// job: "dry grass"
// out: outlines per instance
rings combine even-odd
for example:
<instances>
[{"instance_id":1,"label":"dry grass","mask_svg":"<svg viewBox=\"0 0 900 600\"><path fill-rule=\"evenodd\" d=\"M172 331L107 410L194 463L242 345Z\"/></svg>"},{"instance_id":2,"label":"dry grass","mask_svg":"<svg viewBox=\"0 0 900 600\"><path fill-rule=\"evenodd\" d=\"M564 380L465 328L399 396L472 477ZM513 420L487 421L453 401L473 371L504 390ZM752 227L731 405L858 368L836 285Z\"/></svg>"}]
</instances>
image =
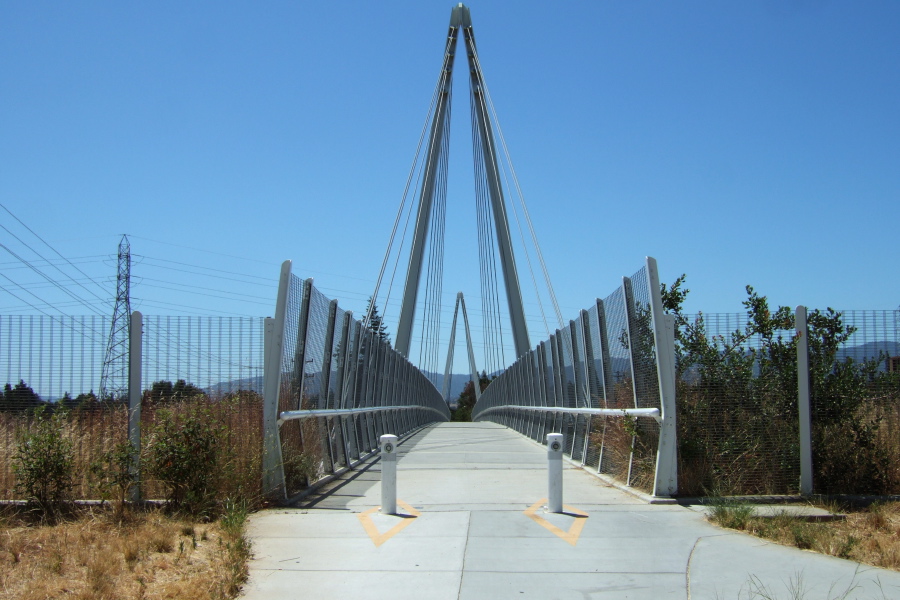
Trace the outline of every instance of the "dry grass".
<instances>
[{"instance_id":1,"label":"dry grass","mask_svg":"<svg viewBox=\"0 0 900 600\"><path fill-rule=\"evenodd\" d=\"M8 519L0 525L0 598L29 600L63 598L74 599L116 600L177 598L187 600L235 598L245 578L249 547L242 533L242 521L199 523L168 517L159 512L131 514L121 526L107 513L84 513L79 519L51 526L30 526Z\"/></svg>"},{"instance_id":2,"label":"dry grass","mask_svg":"<svg viewBox=\"0 0 900 600\"><path fill-rule=\"evenodd\" d=\"M251 392L239 392L227 397L212 399L199 398L156 406L149 402L142 410L143 453L148 452L149 434L154 426L158 409L164 407L173 415L183 414L199 403L207 407L211 418L223 426L224 433L219 466L221 476L218 497L259 499L261 492L262 430L262 412L261 397ZM66 413L64 437L72 442L75 467L75 480L71 495L74 499L102 499L104 494L91 472L90 465L104 453L126 439L128 423L127 408L122 405L99 405L88 409L76 409ZM34 425L34 416L29 414L0 412L0 500L22 499L15 488L12 457L15 452L18 434ZM143 490L144 498L161 498L165 496L165 486L145 476Z\"/></svg>"},{"instance_id":3,"label":"dry grass","mask_svg":"<svg viewBox=\"0 0 900 600\"><path fill-rule=\"evenodd\" d=\"M821 522L807 522L784 514L764 518L752 516L747 505L736 504L715 510L711 520L723 526L734 528L783 544L851 560L865 564L900 571L900 502L875 503L860 510L846 509L842 511L833 506L824 506L833 512L846 512L846 519Z\"/></svg>"}]
</instances>

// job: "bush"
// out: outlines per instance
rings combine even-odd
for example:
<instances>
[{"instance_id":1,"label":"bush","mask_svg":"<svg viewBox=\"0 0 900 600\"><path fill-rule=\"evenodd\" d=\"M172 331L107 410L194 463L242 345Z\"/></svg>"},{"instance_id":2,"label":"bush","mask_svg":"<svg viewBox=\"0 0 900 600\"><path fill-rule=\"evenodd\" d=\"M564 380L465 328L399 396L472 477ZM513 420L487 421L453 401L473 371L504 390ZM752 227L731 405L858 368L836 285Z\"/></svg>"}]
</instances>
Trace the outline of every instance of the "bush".
<instances>
[{"instance_id":1,"label":"bush","mask_svg":"<svg viewBox=\"0 0 900 600\"><path fill-rule=\"evenodd\" d=\"M196 515L209 516L214 509L218 481L220 448L224 433L224 428L220 421L214 417L204 403L192 403L185 406L185 411L176 413L168 410L158 410L156 417L156 425L151 429L147 455L147 471L150 476L160 481L166 488L168 506Z\"/></svg>"},{"instance_id":2,"label":"bush","mask_svg":"<svg viewBox=\"0 0 900 600\"><path fill-rule=\"evenodd\" d=\"M136 466L133 447L128 440L115 445L112 449L102 453L99 459L91 464L91 472L97 479L103 500L113 500L117 519L121 520L124 515L124 508L128 493L136 482L132 471Z\"/></svg>"},{"instance_id":3,"label":"bush","mask_svg":"<svg viewBox=\"0 0 900 600\"><path fill-rule=\"evenodd\" d=\"M44 407L39 407L34 414L34 425L19 434L13 459L13 469L16 481L16 491L25 498L29 509L37 512L42 519L54 519L58 517L65 502L69 500L69 495L74 483L75 468L72 442L65 436L64 429L66 420L63 412L46 417Z\"/></svg>"}]
</instances>

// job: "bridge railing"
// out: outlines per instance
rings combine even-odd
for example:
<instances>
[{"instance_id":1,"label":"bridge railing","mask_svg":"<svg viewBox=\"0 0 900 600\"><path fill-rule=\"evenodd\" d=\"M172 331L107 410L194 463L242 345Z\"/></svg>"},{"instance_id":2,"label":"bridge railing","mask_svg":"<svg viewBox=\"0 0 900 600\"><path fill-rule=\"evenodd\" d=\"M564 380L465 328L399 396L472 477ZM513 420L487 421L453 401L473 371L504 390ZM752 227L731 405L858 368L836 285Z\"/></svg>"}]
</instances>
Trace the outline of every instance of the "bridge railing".
<instances>
[{"instance_id":1,"label":"bridge railing","mask_svg":"<svg viewBox=\"0 0 900 600\"><path fill-rule=\"evenodd\" d=\"M674 349L674 319L663 313L656 259L647 257L645 266L631 277L624 277L621 285L612 294L596 303L520 358L486 387L473 411L473 419L494 421L508 426L544 444L547 432L565 433L567 455L574 460L636 488L664 497L677 494L676 431Z\"/></svg>"},{"instance_id":2,"label":"bridge railing","mask_svg":"<svg viewBox=\"0 0 900 600\"><path fill-rule=\"evenodd\" d=\"M282 267L275 318L266 321L266 357L265 361L263 483L264 493L272 499L285 500L295 496L316 481L349 468L375 451L380 435L388 433L400 436L427 423L449 419L449 410L440 393L424 375L375 332L367 328L314 287L311 279L302 280L291 273L291 263L287 260Z\"/></svg>"}]
</instances>

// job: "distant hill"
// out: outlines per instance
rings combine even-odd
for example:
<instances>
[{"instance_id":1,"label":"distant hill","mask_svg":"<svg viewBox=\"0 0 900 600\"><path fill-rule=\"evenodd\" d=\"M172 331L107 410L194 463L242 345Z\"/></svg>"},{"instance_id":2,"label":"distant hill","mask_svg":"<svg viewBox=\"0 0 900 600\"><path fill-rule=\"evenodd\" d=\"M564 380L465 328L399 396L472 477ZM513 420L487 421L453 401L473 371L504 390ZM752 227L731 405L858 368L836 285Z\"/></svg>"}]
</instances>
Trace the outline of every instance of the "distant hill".
<instances>
[{"instance_id":1,"label":"distant hill","mask_svg":"<svg viewBox=\"0 0 900 600\"><path fill-rule=\"evenodd\" d=\"M837 359L841 361L847 358L851 358L855 362L861 362L867 359L878 359L885 355L891 357L900 356L900 343L887 341L877 341L854 346L840 348L837 353ZM886 362L882 361L880 366L881 370L886 369Z\"/></svg>"},{"instance_id":2,"label":"distant hill","mask_svg":"<svg viewBox=\"0 0 900 600\"><path fill-rule=\"evenodd\" d=\"M263 393L263 376L240 379L213 384L204 390L213 395L223 395L239 389L256 391L261 394ZM465 385L472 377L467 374L451 374L450 399L455 400L463 390ZM442 391L444 375L440 373L423 372L434 383L438 391ZM307 383L307 393L315 396L318 392L316 385L319 378L310 378Z\"/></svg>"}]
</instances>

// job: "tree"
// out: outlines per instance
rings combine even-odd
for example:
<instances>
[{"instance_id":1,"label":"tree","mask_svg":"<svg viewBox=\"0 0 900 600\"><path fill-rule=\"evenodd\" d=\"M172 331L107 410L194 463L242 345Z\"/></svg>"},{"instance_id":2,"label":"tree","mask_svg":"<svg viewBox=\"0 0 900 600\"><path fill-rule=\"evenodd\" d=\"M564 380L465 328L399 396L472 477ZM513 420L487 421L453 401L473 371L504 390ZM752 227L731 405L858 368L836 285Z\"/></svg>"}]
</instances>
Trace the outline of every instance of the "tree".
<instances>
[{"instance_id":1,"label":"tree","mask_svg":"<svg viewBox=\"0 0 900 600\"><path fill-rule=\"evenodd\" d=\"M157 403L193 399L198 397L205 398L206 394L202 389L182 379L178 379L174 384L170 381L166 380L157 381L152 384L150 389L144 391L142 401L150 403Z\"/></svg>"},{"instance_id":2,"label":"tree","mask_svg":"<svg viewBox=\"0 0 900 600\"><path fill-rule=\"evenodd\" d=\"M389 333L387 327L383 322L382 318L378 311L377 304L374 303L373 297L369 296L367 306L365 312L367 315L371 312L368 322L368 329L376 333L377 337L389 344L391 342Z\"/></svg>"},{"instance_id":3,"label":"tree","mask_svg":"<svg viewBox=\"0 0 900 600\"><path fill-rule=\"evenodd\" d=\"M24 411L38 407L44 404L40 397L21 379L14 387L7 383L0 398L0 410L5 411Z\"/></svg>"},{"instance_id":4,"label":"tree","mask_svg":"<svg viewBox=\"0 0 900 600\"><path fill-rule=\"evenodd\" d=\"M771 308L767 298L746 285L747 325L726 335L710 335L702 314L691 322L681 310L689 290L683 288L684 274L669 287L662 285L663 307L676 318L676 354L679 457L683 493L769 493L772 480L795 481L799 454L797 392L797 339L793 310L786 306ZM895 493L900 481L890 463L891 448L884 443L883 402L874 391L883 388L890 375L879 370L879 360L838 359L838 349L851 338L856 328L846 325L840 313L831 309L810 311L807 318L812 410L814 485L819 493Z\"/></svg>"},{"instance_id":5,"label":"tree","mask_svg":"<svg viewBox=\"0 0 900 600\"><path fill-rule=\"evenodd\" d=\"M463 391L461 392L457 402L457 409L452 412L451 421L472 422L472 411L476 403L476 399L474 383L471 379L465 385ZM483 392L491 381L484 370L479 376L479 382Z\"/></svg>"}]
</instances>

